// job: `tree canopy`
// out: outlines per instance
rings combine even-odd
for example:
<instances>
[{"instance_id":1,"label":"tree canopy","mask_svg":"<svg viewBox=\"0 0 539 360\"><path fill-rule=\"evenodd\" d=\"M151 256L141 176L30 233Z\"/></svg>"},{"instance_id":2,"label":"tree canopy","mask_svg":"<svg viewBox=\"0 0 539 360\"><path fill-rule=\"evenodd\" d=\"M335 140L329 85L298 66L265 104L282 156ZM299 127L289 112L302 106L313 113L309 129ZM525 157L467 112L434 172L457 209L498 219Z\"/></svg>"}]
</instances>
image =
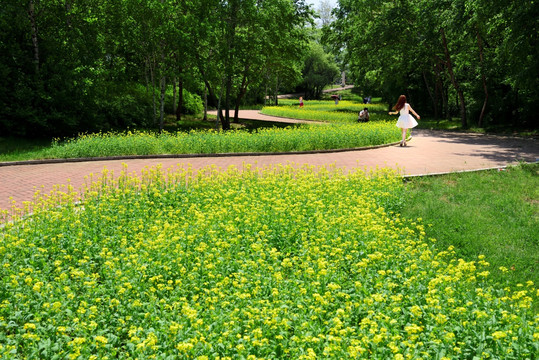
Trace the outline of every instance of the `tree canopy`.
<instances>
[{"instance_id":1,"label":"tree canopy","mask_svg":"<svg viewBox=\"0 0 539 360\"><path fill-rule=\"evenodd\" d=\"M332 12L327 1L319 10L321 30L313 30L315 11L303 0L60 0L4 0L0 12L0 77L0 130L1 134L59 136L100 130L121 129L132 126L162 128L164 113L176 112L178 118L189 109L199 108L203 97L212 106L218 108L223 129L228 129L232 120L228 110L237 109L247 99L259 101L277 94L280 88L292 89L297 86L311 97L318 97L323 86L335 79L337 70L348 71L357 87L366 94L380 96L388 103L394 103L399 94L405 94L421 113L439 118L459 116L464 127L472 125L535 126L533 106L539 95L539 52L538 39L539 5L534 1L440 0L341 0Z\"/></svg>"},{"instance_id":2,"label":"tree canopy","mask_svg":"<svg viewBox=\"0 0 539 360\"><path fill-rule=\"evenodd\" d=\"M312 22L313 12L304 0L151 0L147 1L131 0L108 1L104 0L5 0L0 11L0 73L4 82L0 88L0 130L3 134L34 135L68 135L82 131L106 130L131 126L162 126L166 92L177 87L179 100L178 115L181 111L182 94L187 90L201 95L207 93L210 104L227 109L237 107L249 89L259 89L263 83L272 82L284 72L300 72L299 65L307 48L306 24ZM231 119L227 115L221 119L223 128L229 128ZM297 83L299 76L280 76Z\"/></svg>"},{"instance_id":3,"label":"tree canopy","mask_svg":"<svg viewBox=\"0 0 539 360\"><path fill-rule=\"evenodd\" d=\"M408 0L394 1L340 0L338 8L334 10L335 20L326 30L324 36L326 42L333 45L335 49L346 49L346 60L353 75L356 86L360 86L364 92L380 94L388 103L392 103L403 93L425 113L429 112L437 117L460 116L463 126L491 124L533 126L534 115L532 105L539 97L538 75L539 67L538 41L539 3L522 0L508 1L468 0Z\"/></svg>"}]
</instances>

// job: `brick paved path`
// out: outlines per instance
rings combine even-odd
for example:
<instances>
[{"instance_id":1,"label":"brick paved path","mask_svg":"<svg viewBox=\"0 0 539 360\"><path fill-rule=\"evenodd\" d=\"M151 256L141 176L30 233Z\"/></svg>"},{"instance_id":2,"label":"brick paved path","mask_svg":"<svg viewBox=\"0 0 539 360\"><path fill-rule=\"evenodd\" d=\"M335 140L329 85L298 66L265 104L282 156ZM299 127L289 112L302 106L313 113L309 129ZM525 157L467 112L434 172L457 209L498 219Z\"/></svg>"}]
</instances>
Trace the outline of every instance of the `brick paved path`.
<instances>
[{"instance_id":1,"label":"brick paved path","mask_svg":"<svg viewBox=\"0 0 539 360\"><path fill-rule=\"evenodd\" d=\"M224 169L231 165L239 167L244 163L262 166L287 163L321 165L330 164L350 170L357 167L364 168L389 167L401 170L404 175L414 175L444 173L506 166L520 161L533 162L539 160L539 141L532 139L421 130L413 130L413 140L408 142L408 147L400 147L396 145L374 149L311 154L292 154L249 156L173 158L75 162L48 164L0 166L0 209L8 209L13 199L19 205L24 201L31 201L37 188L47 193L56 185L69 183L77 190L85 183L85 177L92 173L100 173L105 167L119 175L123 163L127 164L129 172L139 173L144 167L160 164L165 168L179 164L191 164L194 170L212 164Z\"/></svg>"}]
</instances>

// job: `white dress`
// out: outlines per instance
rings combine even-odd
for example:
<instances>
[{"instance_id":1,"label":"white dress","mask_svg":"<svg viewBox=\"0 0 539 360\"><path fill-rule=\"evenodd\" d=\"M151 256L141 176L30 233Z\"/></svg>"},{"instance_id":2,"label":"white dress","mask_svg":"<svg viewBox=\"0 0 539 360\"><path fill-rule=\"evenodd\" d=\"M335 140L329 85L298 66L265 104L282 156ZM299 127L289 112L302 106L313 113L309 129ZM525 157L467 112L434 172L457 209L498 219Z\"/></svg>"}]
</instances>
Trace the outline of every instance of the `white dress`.
<instances>
[{"instance_id":1,"label":"white dress","mask_svg":"<svg viewBox=\"0 0 539 360\"><path fill-rule=\"evenodd\" d=\"M417 121L414 118L409 112L410 105L406 102L404 106L400 111L400 115L396 124L397 127L402 128L409 129L407 128L412 128L418 125Z\"/></svg>"}]
</instances>

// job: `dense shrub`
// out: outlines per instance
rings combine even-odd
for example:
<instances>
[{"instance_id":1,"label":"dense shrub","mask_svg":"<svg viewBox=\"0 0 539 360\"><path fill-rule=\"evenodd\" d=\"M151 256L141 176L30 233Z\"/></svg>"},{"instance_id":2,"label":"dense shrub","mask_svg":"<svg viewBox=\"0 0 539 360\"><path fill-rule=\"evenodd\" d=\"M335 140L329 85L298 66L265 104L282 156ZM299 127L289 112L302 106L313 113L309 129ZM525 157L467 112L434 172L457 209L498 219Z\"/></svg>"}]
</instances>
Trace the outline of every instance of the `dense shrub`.
<instances>
[{"instance_id":1,"label":"dense shrub","mask_svg":"<svg viewBox=\"0 0 539 360\"><path fill-rule=\"evenodd\" d=\"M196 94L192 93L185 89L183 89L183 99L181 113L194 115L201 114L203 110L203 102L200 96ZM166 93L165 112L171 114L173 113L173 107L172 103L173 99L173 94L172 89L168 88ZM178 95L177 93L176 100L176 106L179 102Z\"/></svg>"},{"instance_id":2,"label":"dense shrub","mask_svg":"<svg viewBox=\"0 0 539 360\"><path fill-rule=\"evenodd\" d=\"M105 92L98 98L96 106L96 111L99 121L98 130L124 129L130 127L139 127L144 128L152 125L154 120L153 114L153 101L151 91L144 86L134 83L129 85L108 83Z\"/></svg>"}]
</instances>

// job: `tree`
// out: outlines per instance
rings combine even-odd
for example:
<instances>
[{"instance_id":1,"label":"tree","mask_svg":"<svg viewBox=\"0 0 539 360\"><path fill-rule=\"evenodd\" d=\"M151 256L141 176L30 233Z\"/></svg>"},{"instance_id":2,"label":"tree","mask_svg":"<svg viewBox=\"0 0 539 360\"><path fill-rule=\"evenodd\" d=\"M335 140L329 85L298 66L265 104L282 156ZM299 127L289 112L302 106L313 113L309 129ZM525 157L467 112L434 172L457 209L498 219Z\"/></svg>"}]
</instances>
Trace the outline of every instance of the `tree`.
<instances>
[{"instance_id":1,"label":"tree","mask_svg":"<svg viewBox=\"0 0 539 360\"><path fill-rule=\"evenodd\" d=\"M538 6L532 2L521 1L513 2L494 2L483 0L411 0L393 1L339 0L339 6L335 11L335 20L324 34L327 43L332 43L335 49L345 49L347 61L357 86L379 93L390 103L400 93L404 93L437 116L441 113L450 118L457 108L463 128L469 126L469 117L482 126L486 122L512 119L513 124L529 124L532 99L539 95L536 84L539 67L537 53L537 32L529 29L536 29L538 24ZM489 116L489 110L503 116Z\"/></svg>"},{"instance_id":2,"label":"tree","mask_svg":"<svg viewBox=\"0 0 539 360\"><path fill-rule=\"evenodd\" d=\"M320 3L318 10L318 14L320 21L320 27L324 27L328 26L333 22L334 18L332 14L333 6L332 6L330 1L328 0L322 0Z\"/></svg>"},{"instance_id":3,"label":"tree","mask_svg":"<svg viewBox=\"0 0 539 360\"><path fill-rule=\"evenodd\" d=\"M325 86L333 83L335 79L339 74L339 70L331 55L325 53L321 45L316 43L312 42L310 48L304 61L303 76L303 81L302 85L305 91L305 99L319 99Z\"/></svg>"}]
</instances>

